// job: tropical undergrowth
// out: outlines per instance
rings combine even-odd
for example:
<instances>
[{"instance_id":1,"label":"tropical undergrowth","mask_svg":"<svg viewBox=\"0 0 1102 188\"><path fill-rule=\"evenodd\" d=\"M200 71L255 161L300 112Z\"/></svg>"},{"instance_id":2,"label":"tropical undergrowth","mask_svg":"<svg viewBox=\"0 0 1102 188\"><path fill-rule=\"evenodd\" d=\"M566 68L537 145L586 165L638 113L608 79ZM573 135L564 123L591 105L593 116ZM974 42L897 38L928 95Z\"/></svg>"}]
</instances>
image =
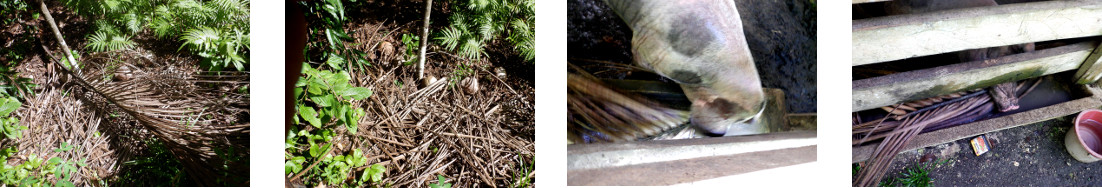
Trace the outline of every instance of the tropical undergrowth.
<instances>
[{"instance_id":1,"label":"tropical undergrowth","mask_svg":"<svg viewBox=\"0 0 1102 188\"><path fill-rule=\"evenodd\" d=\"M352 101L365 99L372 94L371 90L361 87L350 86L350 76L346 71L317 69L308 64L303 64L303 75L296 84L294 90L297 112L293 118L294 127L288 132L285 143L285 174L291 176L300 175L304 183L311 187L321 184L344 187L349 186L363 187L368 184L379 182L386 168L378 164L371 165L360 171L355 170L367 165L367 157L359 148L348 151L335 151L334 144L342 137L348 138L357 133L358 121L365 113L363 109L352 105Z\"/></svg>"},{"instance_id":2,"label":"tropical undergrowth","mask_svg":"<svg viewBox=\"0 0 1102 188\"><path fill-rule=\"evenodd\" d=\"M152 138L142 141L148 148L148 153L131 160L123 162L122 166L129 172L120 174L115 180L117 182L125 182L133 186L167 187L174 186L196 186L183 169L183 166L168 149L163 142L157 139Z\"/></svg>"},{"instance_id":3,"label":"tropical undergrowth","mask_svg":"<svg viewBox=\"0 0 1102 188\"><path fill-rule=\"evenodd\" d=\"M69 0L64 0L65 5L89 20L93 20L93 28L94 32L87 34L86 48L96 52L131 49L137 45L134 40L135 36L151 34L159 39L169 39L180 42L179 49L188 51L203 58L202 65L209 70L220 70L230 67L240 70L246 70L249 62L249 14L250 0Z\"/></svg>"},{"instance_id":4,"label":"tropical undergrowth","mask_svg":"<svg viewBox=\"0 0 1102 188\"><path fill-rule=\"evenodd\" d=\"M10 160L15 154L19 152L14 141L23 137L23 132L29 128L21 124L20 119L15 113L22 105L23 98L34 95L33 89L35 85L31 83L30 79L21 77L14 70L17 62L11 59L8 63L0 64L0 103L0 186L18 186L23 187L34 186L38 187L45 186L74 186L71 175L81 168L87 165L84 159L77 161L68 161L58 157L45 158L50 153L35 153L25 154L25 158L21 160ZM64 143L52 151L60 153L73 150L74 146ZM6 10L12 7L0 7Z\"/></svg>"},{"instance_id":5,"label":"tropical undergrowth","mask_svg":"<svg viewBox=\"0 0 1102 188\"><path fill-rule=\"evenodd\" d=\"M448 17L449 26L435 34L435 39L447 50L454 51L457 55L471 59L479 59L486 55L485 48L496 40L502 40L507 41L513 46L513 50L519 54L526 61L530 62L534 60L535 52L534 28L535 24L534 0L472 0L464 2L452 4L454 12Z\"/></svg>"},{"instance_id":6,"label":"tropical undergrowth","mask_svg":"<svg viewBox=\"0 0 1102 188\"><path fill-rule=\"evenodd\" d=\"M309 43L306 49L324 49L318 54L306 54L307 61L312 61L323 62L332 69L340 70L364 69L372 64L371 63L366 52L348 47L345 43L353 40L343 26L348 19L345 15L345 8L344 3L340 0L326 0L322 1L310 1L300 2L298 6L302 6L307 18L313 21L308 29L308 41L313 41L319 39L325 41L321 43Z\"/></svg>"},{"instance_id":7,"label":"tropical undergrowth","mask_svg":"<svg viewBox=\"0 0 1102 188\"><path fill-rule=\"evenodd\" d=\"M364 187L368 186L383 187L382 178L386 168L379 164L368 164L368 156L358 148L343 152L334 145L344 139L353 138L358 130L358 121L365 115L364 109L353 105L352 102L370 97L373 92L367 88L351 86L350 70L364 70L371 65L365 52L349 48L344 44L352 39L345 30L343 25L346 21L344 3L339 0L301 2L297 5L302 7L305 15L312 23L308 28L308 41L324 41L319 43L309 43L306 49L316 49L303 52L308 62L323 62L318 64L303 63L302 75L295 84L294 92L296 113L292 119L294 126L287 133L285 143L285 174L289 180L303 183L310 188L325 184L331 187ZM307 53L321 51L317 54Z\"/></svg>"}]
</instances>

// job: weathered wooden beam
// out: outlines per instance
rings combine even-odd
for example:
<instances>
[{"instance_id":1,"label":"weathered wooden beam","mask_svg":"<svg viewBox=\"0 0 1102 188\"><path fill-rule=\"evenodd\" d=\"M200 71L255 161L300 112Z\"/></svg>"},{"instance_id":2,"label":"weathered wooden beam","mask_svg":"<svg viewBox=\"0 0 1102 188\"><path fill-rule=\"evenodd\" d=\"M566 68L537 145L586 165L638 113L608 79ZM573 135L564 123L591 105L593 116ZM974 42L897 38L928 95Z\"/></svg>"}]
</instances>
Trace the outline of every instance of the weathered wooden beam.
<instances>
[{"instance_id":1,"label":"weathered wooden beam","mask_svg":"<svg viewBox=\"0 0 1102 188\"><path fill-rule=\"evenodd\" d=\"M1102 1L1046 1L1042 2L1025 3L951 10L909 15L901 15L873 18L853 21L852 46L852 66L856 66L971 49L1010 45L1033 42L1102 35Z\"/></svg>"},{"instance_id":2,"label":"weathered wooden beam","mask_svg":"<svg viewBox=\"0 0 1102 188\"><path fill-rule=\"evenodd\" d=\"M1043 121L1071 114L1077 113L1086 109L1090 109L1097 108L1102 105L1102 97L1097 88L1086 88L1085 90L1090 93L1090 96L1061 103L1014 114L994 118L952 127L921 134L915 137L905 145L901 151L907 151L936 145L973 137L978 135ZM868 145L852 147L852 162L859 162L867 160L872 153L878 146L877 143ZM1079 85L1082 87L1088 87L1084 85Z\"/></svg>"},{"instance_id":3,"label":"weathered wooden beam","mask_svg":"<svg viewBox=\"0 0 1102 188\"><path fill-rule=\"evenodd\" d=\"M1020 80L1072 70L1076 69L1088 56L1097 44L1092 42L1085 42L1055 48L1001 57L996 59L963 63L912 71L853 81L852 106L853 111L859 111L891 105L897 103L936 96L964 90L987 87L1003 82Z\"/></svg>"},{"instance_id":4,"label":"weathered wooden beam","mask_svg":"<svg viewBox=\"0 0 1102 188\"><path fill-rule=\"evenodd\" d=\"M1102 57L1102 45L1097 46L1089 57L1082 63L1077 72L1075 76L1078 84L1086 84L1097 81L1102 75L1102 59L1099 58Z\"/></svg>"},{"instance_id":5,"label":"weathered wooden beam","mask_svg":"<svg viewBox=\"0 0 1102 188\"><path fill-rule=\"evenodd\" d=\"M816 161L816 133L812 131L800 131L743 136L673 140L666 140L597 144L578 144L568 145L567 181L568 185L668 185L705 180L801 164L805 164Z\"/></svg>"}]
</instances>

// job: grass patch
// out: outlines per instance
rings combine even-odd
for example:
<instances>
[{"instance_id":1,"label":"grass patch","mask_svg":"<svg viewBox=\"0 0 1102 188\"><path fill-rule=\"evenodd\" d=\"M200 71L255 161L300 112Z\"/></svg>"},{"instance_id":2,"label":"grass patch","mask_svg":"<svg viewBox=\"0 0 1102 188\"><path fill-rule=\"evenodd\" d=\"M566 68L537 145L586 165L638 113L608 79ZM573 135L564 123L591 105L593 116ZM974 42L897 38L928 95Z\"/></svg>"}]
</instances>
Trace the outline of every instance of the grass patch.
<instances>
[{"instance_id":1,"label":"grass patch","mask_svg":"<svg viewBox=\"0 0 1102 188\"><path fill-rule=\"evenodd\" d=\"M884 187L890 187L894 186L905 187L929 187L934 186L934 179L929 176L931 169L942 166L950 161L947 159L940 161L924 163L919 163L909 167L907 167L900 173L898 177L892 178L887 178L887 180L881 181L879 186ZM858 171L860 167L854 167L854 175Z\"/></svg>"}]
</instances>

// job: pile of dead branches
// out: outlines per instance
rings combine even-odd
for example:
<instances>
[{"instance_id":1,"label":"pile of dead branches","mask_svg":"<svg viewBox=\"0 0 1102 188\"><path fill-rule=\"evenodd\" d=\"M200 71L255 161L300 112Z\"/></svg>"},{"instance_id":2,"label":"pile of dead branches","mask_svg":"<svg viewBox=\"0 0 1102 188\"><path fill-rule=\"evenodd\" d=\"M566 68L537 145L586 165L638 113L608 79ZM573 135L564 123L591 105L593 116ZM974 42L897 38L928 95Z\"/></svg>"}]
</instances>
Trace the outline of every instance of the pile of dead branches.
<instances>
[{"instance_id":1,"label":"pile of dead branches","mask_svg":"<svg viewBox=\"0 0 1102 188\"><path fill-rule=\"evenodd\" d=\"M359 123L358 134L353 138L339 140L338 151L347 151L352 149L344 146L359 148L367 153L369 164L379 163L388 167L383 182L393 183L393 187L424 187L437 180L437 175L441 175L456 187L499 187L517 184L516 179L534 179L535 134L534 125L534 89L526 85L512 86L505 83L509 76L498 76L482 67L489 63L476 61L469 65L474 73L455 77L453 71L459 68L455 63L430 63L426 70L426 75L435 75L443 78L420 89L414 79L417 73L413 66L403 66L399 64L373 66L371 71L365 71L364 75L353 75L353 85L370 88L375 93L367 99L358 101L354 105L363 107L367 113ZM437 52L436 60L454 58Z\"/></svg>"}]
</instances>

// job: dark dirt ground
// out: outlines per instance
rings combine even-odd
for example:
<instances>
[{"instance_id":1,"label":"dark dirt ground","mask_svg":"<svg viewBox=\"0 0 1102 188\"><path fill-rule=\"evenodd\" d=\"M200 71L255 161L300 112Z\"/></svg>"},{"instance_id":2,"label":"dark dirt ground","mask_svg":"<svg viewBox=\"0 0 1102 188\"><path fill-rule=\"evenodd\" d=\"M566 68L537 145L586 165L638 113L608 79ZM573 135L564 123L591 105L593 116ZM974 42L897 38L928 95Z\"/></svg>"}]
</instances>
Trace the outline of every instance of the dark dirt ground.
<instances>
[{"instance_id":1,"label":"dark dirt ground","mask_svg":"<svg viewBox=\"0 0 1102 188\"><path fill-rule=\"evenodd\" d=\"M782 1L778 0L748 1L737 0L736 2L743 24L745 35L763 85L767 88L782 88L785 93L786 107L790 113L807 113L816 111L816 13L813 6L806 1ZM573 64L585 67L580 60L595 60L631 64L631 29L601 1L591 0L570 0L567 5L568 9L568 57ZM629 72L602 76L597 73L597 77L621 79L657 80L668 81L650 73L633 74ZM590 72L596 72L585 68Z\"/></svg>"},{"instance_id":2,"label":"dark dirt ground","mask_svg":"<svg viewBox=\"0 0 1102 188\"><path fill-rule=\"evenodd\" d=\"M1102 162L1083 163L1076 160L1068 153L1064 145L1064 138L1076 114L1074 114L1045 121L985 134L990 142L991 150L979 156L974 155L972 147L969 142L971 138L900 153L895 159L885 178L902 177L904 167L912 167L920 163L925 164L945 161L944 165L933 167L929 172L935 186L1002 186L1006 187L1031 186L1102 186Z\"/></svg>"}]
</instances>

